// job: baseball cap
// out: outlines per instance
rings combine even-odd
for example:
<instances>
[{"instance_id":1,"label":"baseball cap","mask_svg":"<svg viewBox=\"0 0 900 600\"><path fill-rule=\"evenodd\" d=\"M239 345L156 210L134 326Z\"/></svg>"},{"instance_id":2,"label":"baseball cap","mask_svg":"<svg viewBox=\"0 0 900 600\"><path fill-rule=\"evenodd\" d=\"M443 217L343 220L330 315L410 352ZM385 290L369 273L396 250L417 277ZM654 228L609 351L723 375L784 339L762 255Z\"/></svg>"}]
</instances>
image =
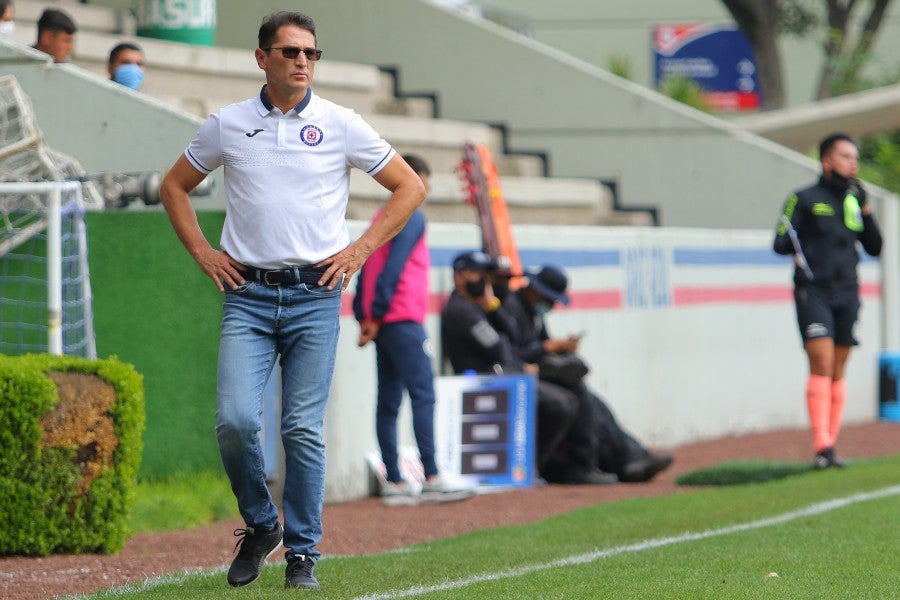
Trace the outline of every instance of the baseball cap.
<instances>
[{"instance_id":1,"label":"baseball cap","mask_svg":"<svg viewBox=\"0 0 900 600\"><path fill-rule=\"evenodd\" d=\"M528 280L528 287L532 287L539 295L548 300L568 305L570 300L566 292L568 280L566 276L562 270L553 266L548 265L535 269L530 269L525 273Z\"/></svg>"},{"instance_id":2,"label":"baseball cap","mask_svg":"<svg viewBox=\"0 0 900 600\"><path fill-rule=\"evenodd\" d=\"M486 253L479 251L470 251L459 254L455 257L452 263L453 271L468 270L487 270L493 268L494 262Z\"/></svg>"}]
</instances>

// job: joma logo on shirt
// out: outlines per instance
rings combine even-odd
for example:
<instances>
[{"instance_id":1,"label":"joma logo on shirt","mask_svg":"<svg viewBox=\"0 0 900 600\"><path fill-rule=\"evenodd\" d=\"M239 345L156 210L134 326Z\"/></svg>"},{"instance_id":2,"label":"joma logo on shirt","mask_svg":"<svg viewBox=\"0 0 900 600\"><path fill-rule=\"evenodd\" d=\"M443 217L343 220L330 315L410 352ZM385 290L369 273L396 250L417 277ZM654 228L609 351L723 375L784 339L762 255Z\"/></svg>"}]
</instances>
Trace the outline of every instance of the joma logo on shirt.
<instances>
[{"instance_id":1,"label":"joma logo on shirt","mask_svg":"<svg viewBox=\"0 0 900 600\"><path fill-rule=\"evenodd\" d=\"M833 216L835 212L834 208L830 205L826 203L814 203L812 206L812 211L813 215L820 216Z\"/></svg>"}]
</instances>

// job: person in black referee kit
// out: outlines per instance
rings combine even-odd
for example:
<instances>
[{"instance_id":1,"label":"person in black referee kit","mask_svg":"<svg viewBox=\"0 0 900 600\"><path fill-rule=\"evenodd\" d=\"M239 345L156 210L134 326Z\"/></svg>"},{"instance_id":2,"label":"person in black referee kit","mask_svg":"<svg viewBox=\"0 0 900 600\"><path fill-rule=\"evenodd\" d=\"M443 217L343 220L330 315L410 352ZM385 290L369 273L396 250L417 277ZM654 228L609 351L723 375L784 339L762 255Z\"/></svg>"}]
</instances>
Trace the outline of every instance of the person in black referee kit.
<instances>
[{"instance_id":1,"label":"person in black referee kit","mask_svg":"<svg viewBox=\"0 0 900 600\"><path fill-rule=\"evenodd\" d=\"M871 256L880 255L882 238L865 191L857 178L859 157L857 145L851 137L840 132L824 138L819 145L822 175L815 184L795 192L787 199L774 241L775 253L795 256L794 282L797 319L809 365L806 399L814 446L813 466L819 469L844 466L835 448L847 397L845 367L852 346L857 345L853 332L860 306L857 266L859 259L857 243Z\"/></svg>"},{"instance_id":2,"label":"person in black referee kit","mask_svg":"<svg viewBox=\"0 0 900 600\"><path fill-rule=\"evenodd\" d=\"M321 517L325 486L323 420L334 366L342 292L372 252L396 234L425 197L425 185L394 149L354 112L315 95L311 87L316 63L320 58L313 19L295 12L278 12L263 18L255 56L266 82L257 96L214 112L164 178L161 195L175 232L200 268L224 294L218 369L216 430L221 456L246 527L235 531L240 549L226 576L232 587L255 582L265 559L283 543L287 552L285 587L319 589L314 572L322 530ZM282 372L282 440L285 452L284 527L267 488L259 436L262 393L277 358ZM364 171L392 193L378 218L351 244L345 221L351 167ZM211 247L201 231L187 194L211 172L224 165L226 213L219 249Z\"/></svg>"}]
</instances>

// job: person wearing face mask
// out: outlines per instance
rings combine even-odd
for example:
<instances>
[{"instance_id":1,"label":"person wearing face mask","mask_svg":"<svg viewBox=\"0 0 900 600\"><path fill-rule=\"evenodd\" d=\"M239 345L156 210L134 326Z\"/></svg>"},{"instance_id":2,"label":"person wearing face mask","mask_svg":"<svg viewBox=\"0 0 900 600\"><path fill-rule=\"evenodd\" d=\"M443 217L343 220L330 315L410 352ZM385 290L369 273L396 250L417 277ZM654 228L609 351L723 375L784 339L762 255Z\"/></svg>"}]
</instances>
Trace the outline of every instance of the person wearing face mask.
<instances>
[{"instance_id":1,"label":"person wearing face mask","mask_svg":"<svg viewBox=\"0 0 900 600\"><path fill-rule=\"evenodd\" d=\"M794 292L798 325L809 365L806 400L812 433L814 451L813 466L818 469L843 466L843 460L836 454L835 446L847 397L845 366L852 347L858 343L853 334L860 306L857 266L859 259L857 243L870 255L879 256L882 246L882 238L865 190L857 179L859 156L856 142L848 134L836 133L823 138L819 148L822 174L815 184L795 192L786 200L772 247L777 254L795 256Z\"/></svg>"},{"instance_id":2,"label":"person wearing face mask","mask_svg":"<svg viewBox=\"0 0 900 600\"><path fill-rule=\"evenodd\" d=\"M528 269L525 274L526 284L508 295L502 306L515 323L514 349L521 361L539 365L539 380L552 383L571 391L578 399L576 420L564 443L565 451L556 455L546 468L552 478L554 472L567 473L574 469L581 469L587 461L602 471L615 474L622 482L646 482L673 463L672 455L653 453L620 427L611 411L600 396L588 389L583 379L589 367L577 356L581 335L572 335L565 338L554 338L550 336L545 323L545 316L558 304L568 305L570 300L567 291L568 280L563 270L550 264L537 269Z\"/></svg>"},{"instance_id":3,"label":"person wearing face mask","mask_svg":"<svg viewBox=\"0 0 900 600\"><path fill-rule=\"evenodd\" d=\"M4 39L13 40L15 29L15 24L14 20L15 14L13 2L12 0L0 0L0 38Z\"/></svg>"},{"instance_id":4,"label":"person wearing face mask","mask_svg":"<svg viewBox=\"0 0 900 600\"><path fill-rule=\"evenodd\" d=\"M144 54L139 45L129 42L122 42L113 47L109 55L107 70L111 80L133 90L139 90L144 80Z\"/></svg>"},{"instance_id":5,"label":"person wearing face mask","mask_svg":"<svg viewBox=\"0 0 900 600\"><path fill-rule=\"evenodd\" d=\"M495 270L494 262L485 252L471 251L460 254L453 259L454 288L441 314L441 338L443 353L456 374L471 372L485 374L501 374L536 373L536 366L523 363L514 352L511 337L515 335L516 324L504 310L499 299L493 294L490 273ZM538 380L536 393L537 405L536 457L539 475L551 483L572 484L609 484L617 481L615 476L600 471L587 462L579 469L572 469L566 473L545 470L545 466L561 451L560 447L574 424L578 400L573 393L552 383Z\"/></svg>"}]
</instances>

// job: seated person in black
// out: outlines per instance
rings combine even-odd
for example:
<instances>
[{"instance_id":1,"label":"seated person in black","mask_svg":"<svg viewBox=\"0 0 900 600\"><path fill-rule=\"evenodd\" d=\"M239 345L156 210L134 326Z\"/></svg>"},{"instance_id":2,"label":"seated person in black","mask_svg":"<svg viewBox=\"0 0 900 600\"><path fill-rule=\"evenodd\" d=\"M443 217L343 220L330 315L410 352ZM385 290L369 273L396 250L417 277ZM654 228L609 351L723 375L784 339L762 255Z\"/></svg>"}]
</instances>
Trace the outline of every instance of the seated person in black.
<instances>
[{"instance_id":1,"label":"seated person in black","mask_svg":"<svg viewBox=\"0 0 900 600\"><path fill-rule=\"evenodd\" d=\"M455 288L441 314L441 337L443 354L457 374L472 371L483 374L520 373L534 369L522 363L513 351L508 334L515 323L505 314L500 301L493 294L488 274L493 265L491 258L482 252L474 251L458 255L453 262ZM577 398L573 393L549 382L537 380L537 460L538 470L542 477L553 483L605 484L616 482L615 476L600 472L589 464L580 470L573 469L563 477L545 478L543 467L560 448L561 443L574 423Z\"/></svg>"},{"instance_id":2,"label":"seated person in black","mask_svg":"<svg viewBox=\"0 0 900 600\"><path fill-rule=\"evenodd\" d=\"M566 304L570 301L566 292L568 281L563 271L552 265L526 271L526 285L508 294L503 304L506 314L515 321L515 332L510 336L517 356L521 362L539 364L539 380L554 383L571 391L579 398L578 415L568 437L567 452L555 455L545 468L551 478L554 470L566 473L573 465L584 463L583 452L591 452L600 470L616 474L621 482L647 482L673 462L672 455L652 453L619 426L610 410L603 400L586 386L582 378L588 369L576 354L580 341L578 335L560 339L550 337L543 318L557 302Z\"/></svg>"}]
</instances>

